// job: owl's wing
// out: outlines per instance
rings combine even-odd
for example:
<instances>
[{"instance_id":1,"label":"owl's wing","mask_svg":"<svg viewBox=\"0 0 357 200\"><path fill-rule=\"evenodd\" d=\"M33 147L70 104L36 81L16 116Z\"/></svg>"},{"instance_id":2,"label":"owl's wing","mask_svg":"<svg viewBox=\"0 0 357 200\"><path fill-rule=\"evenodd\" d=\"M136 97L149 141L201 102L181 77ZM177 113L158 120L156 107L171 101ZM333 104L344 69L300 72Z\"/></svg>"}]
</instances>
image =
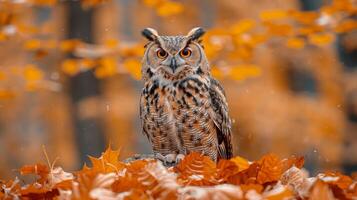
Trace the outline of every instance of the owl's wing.
<instances>
[{"instance_id":1,"label":"owl's wing","mask_svg":"<svg viewBox=\"0 0 357 200\"><path fill-rule=\"evenodd\" d=\"M145 93L146 93L145 89L144 88L141 94L140 101L140 116L142 129L142 133L149 139L150 142L151 140L150 141L150 136L149 134L145 128L145 124L147 123L145 120L145 118L148 113L147 109L149 105L148 104Z\"/></svg>"},{"instance_id":2,"label":"owl's wing","mask_svg":"<svg viewBox=\"0 0 357 200\"><path fill-rule=\"evenodd\" d=\"M233 153L231 137L232 133L231 132L231 120L228 114L228 105L226 100L225 93L223 89L217 80L211 78L210 95L211 104L213 111L212 118L216 127L218 140L218 153L220 158L228 159L232 157Z\"/></svg>"}]
</instances>

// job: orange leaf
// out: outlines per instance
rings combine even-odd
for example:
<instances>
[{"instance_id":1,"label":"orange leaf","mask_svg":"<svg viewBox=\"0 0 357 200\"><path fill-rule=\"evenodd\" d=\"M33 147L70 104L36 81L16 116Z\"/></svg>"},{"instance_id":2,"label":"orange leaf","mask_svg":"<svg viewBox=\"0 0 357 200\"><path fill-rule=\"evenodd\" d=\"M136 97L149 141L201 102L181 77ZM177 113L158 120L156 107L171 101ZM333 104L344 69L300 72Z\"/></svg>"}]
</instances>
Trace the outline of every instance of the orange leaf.
<instances>
[{"instance_id":1,"label":"orange leaf","mask_svg":"<svg viewBox=\"0 0 357 200\"><path fill-rule=\"evenodd\" d=\"M40 6L51 6L56 5L54 4L58 1L54 0L32 0L31 3L32 1L35 5Z\"/></svg>"},{"instance_id":2,"label":"orange leaf","mask_svg":"<svg viewBox=\"0 0 357 200\"><path fill-rule=\"evenodd\" d=\"M113 191L118 193L128 191L134 188L135 189L143 190L147 189L146 186L140 181L144 178L144 179L147 178L147 175L143 174L143 170L147 165L147 164L152 161L142 160L137 160L130 163L126 166L126 170L127 170L124 177L119 177L111 186Z\"/></svg>"},{"instance_id":3,"label":"orange leaf","mask_svg":"<svg viewBox=\"0 0 357 200\"><path fill-rule=\"evenodd\" d=\"M43 164L37 164L33 165L27 165L23 166L20 170L20 173L23 175L34 174L38 175L45 174L45 175L49 173L49 170L47 166Z\"/></svg>"},{"instance_id":4,"label":"orange leaf","mask_svg":"<svg viewBox=\"0 0 357 200\"><path fill-rule=\"evenodd\" d=\"M63 72L67 74L72 76L76 74L80 71L80 69L78 65L78 61L74 59L68 59L66 60L62 63L62 64L61 68Z\"/></svg>"},{"instance_id":5,"label":"orange leaf","mask_svg":"<svg viewBox=\"0 0 357 200\"><path fill-rule=\"evenodd\" d=\"M33 39L26 41L24 45L24 48L28 50L36 50L40 48L41 46L41 41L37 39Z\"/></svg>"},{"instance_id":6,"label":"orange leaf","mask_svg":"<svg viewBox=\"0 0 357 200\"><path fill-rule=\"evenodd\" d=\"M315 34L309 35L309 39L308 37L310 43L318 46L323 46L329 44L334 40L334 36L330 34L326 33L324 34Z\"/></svg>"},{"instance_id":7,"label":"orange leaf","mask_svg":"<svg viewBox=\"0 0 357 200\"><path fill-rule=\"evenodd\" d=\"M37 66L33 65L30 64L30 65L25 66L24 73L25 79L28 81L36 81L42 79L44 75L43 74L43 73Z\"/></svg>"},{"instance_id":8,"label":"orange leaf","mask_svg":"<svg viewBox=\"0 0 357 200\"><path fill-rule=\"evenodd\" d=\"M123 64L124 66L132 77L137 80L140 80L141 78L141 63L137 60L132 59L128 59L126 60L125 60Z\"/></svg>"},{"instance_id":9,"label":"orange leaf","mask_svg":"<svg viewBox=\"0 0 357 200\"><path fill-rule=\"evenodd\" d=\"M164 0L143 0L143 3L148 6L151 7L155 7L162 3Z\"/></svg>"},{"instance_id":10,"label":"orange leaf","mask_svg":"<svg viewBox=\"0 0 357 200\"><path fill-rule=\"evenodd\" d=\"M248 160L245 159L239 156L234 157L229 160L233 162L239 167L239 171L244 171L242 170L248 169L250 164L249 164Z\"/></svg>"},{"instance_id":11,"label":"orange leaf","mask_svg":"<svg viewBox=\"0 0 357 200\"><path fill-rule=\"evenodd\" d=\"M224 159L218 161L217 168L218 178L222 181L224 182L228 180L228 178L232 176L237 174L239 171L239 167L233 161L229 160L222 160Z\"/></svg>"},{"instance_id":12,"label":"orange leaf","mask_svg":"<svg viewBox=\"0 0 357 200\"><path fill-rule=\"evenodd\" d=\"M7 39L7 35L1 32L0 33L0 42L5 41Z\"/></svg>"},{"instance_id":13,"label":"orange leaf","mask_svg":"<svg viewBox=\"0 0 357 200\"><path fill-rule=\"evenodd\" d=\"M229 74L229 77L234 80L244 80L248 78L258 77L261 73L261 69L258 67L254 65L250 64L243 64L234 67L233 66Z\"/></svg>"},{"instance_id":14,"label":"orange leaf","mask_svg":"<svg viewBox=\"0 0 357 200\"><path fill-rule=\"evenodd\" d=\"M290 156L289 158L282 160L283 167L283 171L285 171L289 169L294 166L300 169L303 167L305 160L304 162L304 157L300 156L301 157L294 156Z\"/></svg>"},{"instance_id":15,"label":"orange leaf","mask_svg":"<svg viewBox=\"0 0 357 200\"><path fill-rule=\"evenodd\" d=\"M327 172L323 174L319 174L318 177L323 180L323 181L332 185L336 185L338 187L343 190L347 189L353 182L352 178L349 177L338 172Z\"/></svg>"},{"instance_id":16,"label":"orange leaf","mask_svg":"<svg viewBox=\"0 0 357 200\"><path fill-rule=\"evenodd\" d=\"M251 164L250 164L248 168L240 172L236 175L232 176L228 178L228 183L235 184L235 185L248 184L256 184L257 182L257 176L260 170L261 166L256 162L255 162Z\"/></svg>"},{"instance_id":17,"label":"orange leaf","mask_svg":"<svg viewBox=\"0 0 357 200\"><path fill-rule=\"evenodd\" d=\"M337 25L335 28L335 32L338 33L343 33L352 31L357 29L357 21L354 19L348 19L344 21L343 21L338 24Z\"/></svg>"},{"instance_id":18,"label":"orange leaf","mask_svg":"<svg viewBox=\"0 0 357 200\"><path fill-rule=\"evenodd\" d=\"M327 184L320 180L317 180L313 186L310 195L310 200L335 200L335 199L331 190Z\"/></svg>"},{"instance_id":19,"label":"orange leaf","mask_svg":"<svg viewBox=\"0 0 357 200\"><path fill-rule=\"evenodd\" d=\"M26 165L21 168L20 167L20 171L21 175L36 175L40 176L39 182L44 182L46 180L49 173L50 172L47 166L43 164L36 164L34 165Z\"/></svg>"},{"instance_id":20,"label":"orange leaf","mask_svg":"<svg viewBox=\"0 0 357 200\"><path fill-rule=\"evenodd\" d=\"M60 182L56 184L55 184L54 188L57 189L68 190L72 189L73 180L65 180Z\"/></svg>"},{"instance_id":21,"label":"orange leaf","mask_svg":"<svg viewBox=\"0 0 357 200\"><path fill-rule=\"evenodd\" d=\"M260 18L264 21L275 20L279 19L283 19L287 17L288 15L288 13L286 11L282 10L271 10L269 11L264 11L260 13Z\"/></svg>"},{"instance_id":22,"label":"orange leaf","mask_svg":"<svg viewBox=\"0 0 357 200\"><path fill-rule=\"evenodd\" d=\"M55 199L53 198L59 195L59 191L56 189L50 190L43 187L38 187L37 185L33 184L26 187L21 190L21 195L23 198L36 199Z\"/></svg>"},{"instance_id":23,"label":"orange leaf","mask_svg":"<svg viewBox=\"0 0 357 200\"><path fill-rule=\"evenodd\" d=\"M290 48L296 49L300 49L304 48L305 44L305 40L300 38L296 38L297 37L293 38L289 38L286 42L286 46Z\"/></svg>"},{"instance_id":24,"label":"orange leaf","mask_svg":"<svg viewBox=\"0 0 357 200\"><path fill-rule=\"evenodd\" d=\"M234 34L241 34L246 32L252 29L256 24L256 22L254 20L250 19L243 19L245 20L240 20L238 23L234 24L231 28L231 32Z\"/></svg>"},{"instance_id":25,"label":"orange leaf","mask_svg":"<svg viewBox=\"0 0 357 200\"><path fill-rule=\"evenodd\" d=\"M250 190L254 190L258 193L261 193L263 190L264 189L262 185L258 184L243 184L239 185L244 193L248 192Z\"/></svg>"},{"instance_id":26,"label":"orange leaf","mask_svg":"<svg viewBox=\"0 0 357 200\"><path fill-rule=\"evenodd\" d=\"M100 156L102 157L97 158L90 156L89 157L90 160L92 164L92 169L95 171L104 173L117 172L123 168L124 168L124 164L119 161L119 154L120 154L118 150L116 151L112 150L110 146L109 146L105 152Z\"/></svg>"},{"instance_id":27,"label":"orange leaf","mask_svg":"<svg viewBox=\"0 0 357 200\"><path fill-rule=\"evenodd\" d=\"M114 75L117 74L117 62L115 58L106 57L99 60L98 66L95 70L95 76L99 78L109 77Z\"/></svg>"},{"instance_id":28,"label":"orange leaf","mask_svg":"<svg viewBox=\"0 0 357 200\"><path fill-rule=\"evenodd\" d=\"M224 75L222 71L217 67L212 67L211 71L211 75L214 77L218 79L223 79Z\"/></svg>"},{"instance_id":29,"label":"orange leaf","mask_svg":"<svg viewBox=\"0 0 357 200\"><path fill-rule=\"evenodd\" d=\"M81 42L79 40L75 39L71 39L69 40L65 40L60 43L60 49L65 52L70 52L72 51L80 45L81 45Z\"/></svg>"},{"instance_id":30,"label":"orange leaf","mask_svg":"<svg viewBox=\"0 0 357 200\"><path fill-rule=\"evenodd\" d=\"M279 180L283 172L283 166L281 160L276 155L272 154L270 154L263 156L258 162L261 166L261 168L257 176L257 182L261 184L263 184L269 182L274 182Z\"/></svg>"},{"instance_id":31,"label":"orange leaf","mask_svg":"<svg viewBox=\"0 0 357 200\"><path fill-rule=\"evenodd\" d=\"M116 39L109 39L105 41L105 46L109 48L117 48L119 43L120 42Z\"/></svg>"},{"instance_id":32,"label":"orange leaf","mask_svg":"<svg viewBox=\"0 0 357 200\"><path fill-rule=\"evenodd\" d=\"M186 155L184 159L175 167L175 171L180 174L179 175L179 179L180 179L185 183L191 185L212 185L217 184L216 175L216 164L209 157L201 155L202 154L195 152L193 152L188 155Z\"/></svg>"},{"instance_id":33,"label":"orange leaf","mask_svg":"<svg viewBox=\"0 0 357 200\"><path fill-rule=\"evenodd\" d=\"M165 1L167 2L164 2L158 6L157 11L158 15L165 17L178 14L182 12L184 8L182 4L177 2Z\"/></svg>"},{"instance_id":34,"label":"orange leaf","mask_svg":"<svg viewBox=\"0 0 357 200\"><path fill-rule=\"evenodd\" d=\"M8 90L4 90L0 89L0 99L12 99L16 96L14 92L15 91Z\"/></svg>"},{"instance_id":35,"label":"orange leaf","mask_svg":"<svg viewBox=\"0 0 357 200\"><path fill-rule=\"evenodd\" d=\"M267 197L264 199L271 200L278 200L289 199L294 197L294 194L289 188L282 186L280 187L279 187L274 190L267 192L269 193L263 196Z\"/></svg>"},{"instance_id":36,"label":"orange leaf","mask_svg":"<svg viewBox=\"0 0 357 200\"><path fill-rule=\"evenodd\" d=\"M319 16L320 15L316 12L310 11L312 12L306 11L303 12L299 11L293 11L290 13L293 18L298 22L302 24L309 25L315 24L315 23Z\"/></svg>"},{"instance_id":37,"label":"orange leaf","mask_svg":"<svg viewBox=\"0 0 357 200\"><path fill-rule=\"evenodd\" d=\"M6 74L2 71L0 71L0 80L5 80L6 78Z\"/></svg>"},{"instance_id":38,"label":"orange leaf","mask_svg":"<svg viewBox=\"0 0 357 200\"><path fill-rule=\"evenodd\" d=\"M277 36L289 36L293 35L294 31L294 28L289 24L277 24L269 22L264 23L264 24L268 29L269 34Z\"/></svg>"},{"instance_id":39,"label":"orange leaf","mask_svg":"<svg viewBox=\"0 0 357 200\"><path fill-rule=\"evenodd\" d=\"M96 61L86 58L82 59L81 59L79 63L79 64L82 69L87 69L85 70L92 69L94 66L95 68L96 62Z\"/></svg>"}]
</instances>

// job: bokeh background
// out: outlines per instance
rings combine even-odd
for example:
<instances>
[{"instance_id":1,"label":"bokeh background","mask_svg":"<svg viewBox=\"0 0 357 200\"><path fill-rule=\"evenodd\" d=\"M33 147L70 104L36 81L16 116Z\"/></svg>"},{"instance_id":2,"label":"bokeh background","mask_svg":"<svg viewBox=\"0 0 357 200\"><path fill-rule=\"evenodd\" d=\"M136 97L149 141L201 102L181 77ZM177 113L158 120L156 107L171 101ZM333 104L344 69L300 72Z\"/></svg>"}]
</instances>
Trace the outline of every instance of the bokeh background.
<instances>
[{"instance_id":1,"label":"bokeh background","mask_svg":"<svg viewBox=\"0 0 357 200\"><path fill-rule=\"evenodd\" d=\"M305 156L307 169L313 174L326 169L338 169L348 173L357 170L357 42L356 1L351 0L201 0L33 0L2 0L0 4L0 178L14 177L13 170L25 165L44 161L43 144L52 162L58 157L57 163L67 170L78 170L87 159L87 155L99 156L108 144L121 149L121 155L123 159L137 153L150 153L151 149L146 139L141 133L139 115L139 98L142 85L140 78L140 62L146 40L139 34L144 27L153 27L163 35L186 34L192 27L201 26L208 30L203 42L212 67L212 74L222 82L227 94L231 116L234 120L234 137L235 153L252 161L268 153L275 153L283 157L294 154Z\"/></svg>"}]
</instances>

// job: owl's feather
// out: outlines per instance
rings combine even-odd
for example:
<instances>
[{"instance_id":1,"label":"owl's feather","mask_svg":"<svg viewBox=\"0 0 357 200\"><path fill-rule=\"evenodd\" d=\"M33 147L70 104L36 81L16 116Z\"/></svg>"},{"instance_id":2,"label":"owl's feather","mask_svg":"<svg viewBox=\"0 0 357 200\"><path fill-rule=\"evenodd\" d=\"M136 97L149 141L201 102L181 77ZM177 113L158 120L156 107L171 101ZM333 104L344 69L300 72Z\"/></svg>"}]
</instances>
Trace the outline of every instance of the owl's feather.
<instances>
[{"instance_id":1,"label":"owl's feather","mask_svg":"<svg viewBox=\"0 0 357 200\"><path fill-rule=\"evenodd\" d=\"M221 86L218 81L213 78L211 78L210 96L213 111L212 118L215 124L217 129L218 145L219 145L218 154L220 158L228 159L233 156L233 151L231 143L231 121L228 115L228 105L226 99L224 90Z\"/></svg>"}]
</instances>

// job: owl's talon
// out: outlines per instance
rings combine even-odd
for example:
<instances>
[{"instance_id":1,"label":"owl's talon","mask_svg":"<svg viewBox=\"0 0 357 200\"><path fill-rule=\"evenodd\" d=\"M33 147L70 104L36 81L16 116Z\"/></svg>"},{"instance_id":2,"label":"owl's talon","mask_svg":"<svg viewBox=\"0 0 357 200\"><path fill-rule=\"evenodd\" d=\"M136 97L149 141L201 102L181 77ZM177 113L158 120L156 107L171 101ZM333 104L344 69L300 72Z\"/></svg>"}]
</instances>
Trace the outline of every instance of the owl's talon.
<instances>
[{"instance_id":1,"label":"owl's talon","mask_svg":"<svg viewBox=\"0 0 357 200\"><path fill-rule=\"evenodd\" d=\"M157 153L155 154L155 158L161 161L161 162L165 162L165 156L161 155L163 154Z\"/></svg>"},{"instance_id":2,"label":"owl's talon","mask_svg":"<svg viewBox=\"0 0 357 200\"><path fill-rule=\"evenodd\" d=\"M184 159L185 155L183 154L167 154L166 156L165 154L165 159L164 164L167 166L171 166L176 165Z\"/></svg>"},{"instance_id":3,"label":"owl's talon","mask_svg":"<svg viewBox=\"0 0 357 200\"><path fill-rule=\"evenodd\" d=\"M165 166L175 164L175 161L177 161L177 157L176 155L178 154L171 154L163 155L160 153L156 153L155 156L155 158L161 161Z\"/></svg>"},{"instance_id":4,"label":"owl's talon","mask_svg":"<svg viewBox=\"0 0 357 200\"><path fill-rule=\"evenodd\" d=\"M178 154L176 157L176 164L180 163L184 158L186 156L183 154Z\"/></svg>"},{"instance_id":5,"label":"owl's talon","mask_svg":"<svg viewBox=\"0 0 357 200\"><path fill-rule=\"evenodd\" d=\"M170 164L174 163L176 158L176 154L167 154L165 157L165 164Z\"/></svg>"}]
</instances>

